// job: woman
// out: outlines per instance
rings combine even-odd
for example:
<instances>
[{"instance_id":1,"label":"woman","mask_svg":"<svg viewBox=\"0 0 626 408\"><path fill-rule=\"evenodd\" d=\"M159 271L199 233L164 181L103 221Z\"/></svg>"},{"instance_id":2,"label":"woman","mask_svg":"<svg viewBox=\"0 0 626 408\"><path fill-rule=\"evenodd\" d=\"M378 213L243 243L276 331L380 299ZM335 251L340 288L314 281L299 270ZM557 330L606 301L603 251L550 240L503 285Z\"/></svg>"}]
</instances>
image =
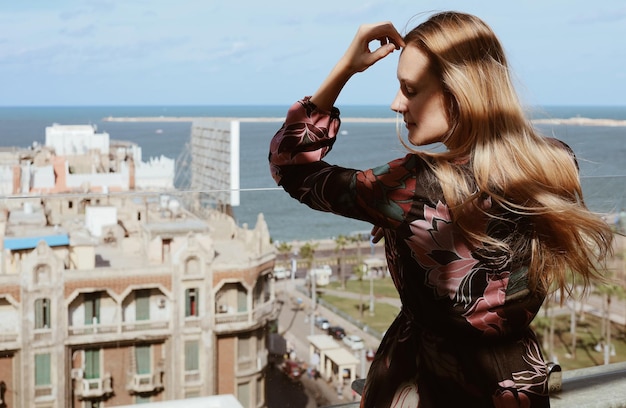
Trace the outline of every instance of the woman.
<instances>
[{"instance_id":1,"label":"woman","mask_svg":"<svg viewBox=\"0 0 626 408\"><path fill-rule=\"evenodd\" d=\"M402 38L390 22L361 26L349 48L317 91L292 106L285 122L271 142L269 159L273 177L290 195L313 208L373 223L376 240L384 236L387 262L404 307L386 333L368 374L361 407L529 407L549 407L546 366L536 338L529 326L550 289L568 293L568 272L580 275L585 283L601 276L595 266L610 252L612 236L607 224L584 207L576 162L570 149L561 142L540 136L525 117L512 84L502 47L492 30L477 17L453 11L435 14ZM339 111L332 105L349 79L398 49L402 49L397 68L400 89L390 108L403 116L411 145L444 144L445 152L411 152L404 157L365 172L328 165L322 160L334 144L340 123ZM379 39L381 46L371 52L368 43Z\"/></svg>"}]
</instances>

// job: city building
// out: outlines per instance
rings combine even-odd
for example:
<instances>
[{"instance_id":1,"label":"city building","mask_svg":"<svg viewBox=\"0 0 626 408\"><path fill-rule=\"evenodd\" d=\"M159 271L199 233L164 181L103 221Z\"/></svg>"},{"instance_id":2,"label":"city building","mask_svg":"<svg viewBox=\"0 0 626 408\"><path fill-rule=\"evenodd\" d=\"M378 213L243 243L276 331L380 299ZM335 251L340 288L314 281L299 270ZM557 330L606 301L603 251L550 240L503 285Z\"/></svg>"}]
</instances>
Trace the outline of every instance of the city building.
<instances>
[{"instance_id":1,"label":"city building","mask_svg":"<svg viewBox=\"0 0 626 408\"><path fill-rule=\"evenodd\" d=\"M270 324L277 316L272 274L276 255L262 214L253 229L238 226L232 217L198 204L186 209L175 190L150 192L134 183L116 184L120 179L117 164L135 161L126 157L111 168L112 161L86 178L90 184L81 188L68 187L67 178L80 172L66 171L75 163L89 163L78 156L86 152L94 159L94 145L79 149L81 138L66 137L62 142L48 142L58 147L32 150L32 156L22 156L13 172L13 195L4 195L0 217L1 248L0 255L0 400L3 407L105 407L233 394L244 408L265 406L264 374L268 364L266 341ZM11 160L2 160L2 166L11 166ZM56 151L66 154L61 161Z\"/></svg>"}]
</instances>

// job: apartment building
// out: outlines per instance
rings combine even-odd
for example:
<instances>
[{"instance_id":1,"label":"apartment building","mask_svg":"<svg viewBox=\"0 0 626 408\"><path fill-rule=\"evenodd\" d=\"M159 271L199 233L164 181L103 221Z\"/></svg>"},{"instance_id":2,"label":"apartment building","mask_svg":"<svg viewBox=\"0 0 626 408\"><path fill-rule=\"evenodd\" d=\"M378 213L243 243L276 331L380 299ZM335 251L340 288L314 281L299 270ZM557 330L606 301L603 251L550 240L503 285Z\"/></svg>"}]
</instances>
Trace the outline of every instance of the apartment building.
<instances>
[{"instance_id":1,"label":"apartment building","mask_svg":"<svg viewBox=\"0 0 626 408\"><path fill-rule=\"evenodd\" d=\"M102 407L233 393L245 407L265 407L264 371L267 366L266 336L269 324L277 315L271 274L276 256L262 215L253 229L241 228L227 215L208 209L195 215L184 209L176 199L166 194L130 193L116 194L70 194L43 196L37 199L6 200L0 218L2 245L0 264L0 407Z\"/></svg>"}]
</instances>

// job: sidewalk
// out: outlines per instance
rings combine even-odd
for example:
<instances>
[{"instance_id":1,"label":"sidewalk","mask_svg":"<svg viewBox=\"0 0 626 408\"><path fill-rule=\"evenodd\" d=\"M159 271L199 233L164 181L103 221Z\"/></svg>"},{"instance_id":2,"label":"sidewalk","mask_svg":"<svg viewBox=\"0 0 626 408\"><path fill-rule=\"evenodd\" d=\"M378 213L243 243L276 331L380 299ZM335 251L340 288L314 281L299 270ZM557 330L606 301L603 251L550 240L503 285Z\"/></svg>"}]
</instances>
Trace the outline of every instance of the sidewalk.
<instances>
[{"instance_id":1,"label":"sidewalk","mask_svg":"<svg viewBox=\"0 0 626 408\"><path fill-rule=\"evenodd\" d=\"M323 379L312 379L305 375L301 379L309 396L309 400L305 408L310 408L325 407L331 405L349 404L360 400L360 396L353 394L350 384L346 384L339 395L335 385L330 383ZM333 323L344 327L347 333L356 334L360 335L364 340L368 347L377 347L379 343L378 339L363 331L351 323L318 304L317 307L317 314L329 318ZM298 338L292 333L286 332L285 338L294 348L298 356L303 357L309 355L309 345L305 341ZM290 280L284 280L284 292L286 296L291 296L298 293L295 287L303 282L296 280L294 287ZM304 308L307 309L310 307L310 298L301 295ZM369 368L369 363L363 373L366 375ZM357 372L357 376L361 378L361 372Z\"/></svg>"}]
</instances>

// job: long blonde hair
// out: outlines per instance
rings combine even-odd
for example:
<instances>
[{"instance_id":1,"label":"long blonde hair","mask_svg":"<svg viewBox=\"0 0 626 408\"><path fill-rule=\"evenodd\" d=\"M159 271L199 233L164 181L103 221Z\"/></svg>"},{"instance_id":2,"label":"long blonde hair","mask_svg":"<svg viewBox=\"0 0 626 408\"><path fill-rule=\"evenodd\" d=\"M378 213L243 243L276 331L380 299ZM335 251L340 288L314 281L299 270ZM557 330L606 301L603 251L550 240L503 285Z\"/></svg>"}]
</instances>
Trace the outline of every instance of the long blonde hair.
<instances>
[{"instance_id":1,"label":"long blonde hair","mask_svg":"<svg viewBox=\"0 0 626 408\"><path fill-rule=\"evenodd\" d=\"M529 281L546 289L552 287L569 293L572 289L567 280L569 271L581 275L585 288L593 278L603 277L599 265L611 251L613 235L607 223L587 209L583 200L577 165L571 151L553 140L539 135L525 115L513 85L502 46L489 26L475 16L456 12L443 12L432 16L405 36L405 44L417 46L430 57L432 68L442 82L446 99L450 128L444 139L447 151L422 153L432 157L434 171L440 181L454 220L470 241L476 244L510 251L520 250L528 254ZM517 217L518 222L525 223L529 232L516 242L492 238L475 222L477 211L493 217L498 216L482 209L479 203L486 196L495 206Z\"/></svg>"}]
</instances>

